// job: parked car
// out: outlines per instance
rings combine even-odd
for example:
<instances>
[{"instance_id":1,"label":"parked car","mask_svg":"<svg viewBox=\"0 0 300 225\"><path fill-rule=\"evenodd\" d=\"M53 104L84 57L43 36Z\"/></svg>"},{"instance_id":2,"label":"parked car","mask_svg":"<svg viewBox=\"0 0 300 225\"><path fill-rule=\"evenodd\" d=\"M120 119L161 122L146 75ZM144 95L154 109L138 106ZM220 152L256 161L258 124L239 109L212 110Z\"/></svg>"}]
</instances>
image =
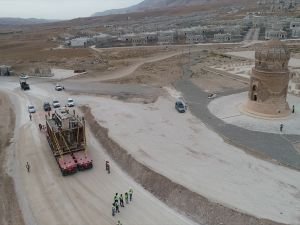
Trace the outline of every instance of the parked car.
<instances>
[{"instance_id":1,"label":"parked car","mask_svg":"<svg viewBox=\"0 0 300 225\"><path fill-rule=\"evenodd\" d=\"M29 105L28 108L28 112L31 113L35 113L36 111L35 107L33 105Z\"/></svg>"},{"instance_id":2,"label":"parked car","mask_svg":"<svg viewBox=\"0 0 300 225\"><path fill-rule=\"evenodd\" d=\"M177 100L175 104L175 108L178 112L182 113L186 112L187 108L187 105L185 104L186 103L180 100Z\"/></svg>"},{"instance_id":3,"label":"parked car","mask_svg":"<svg viewBox=\"0 0 300 225\"><path fill-rule=\"evenodd\" d=\"M60 104L58 100L53 100L52 104L53 108L59 108L60 106Z\"/></svg>"},{"instance_id":4,"label":"parked car","mask_svg":"<svg viewBox=\"0 0 300 225\"><path fill-rule=\"evenodd\" d=\"M44 102L43 109L44 107L44 111L51 111L51 107L49 102Z\"/></svg>"},{"instance_id":5,"label":"parked car","mask_svg":"<svg viewBox=\"0 0 300 225\"><path fill-rule=\"evenodd\" d=\"M208 95L208 99L212 99L216 97L217 95L214 93L209 93Z\"/></svg>"},{"instance_id":6,"label":"parked car","mask_svg":"<svg viewBox=\"0 0 300 225\"><path fill-rule=\"evenodd\" d=\"M67 106L70 107L74 107L75 105L75 103L73 99L72 98L68 98L67 101Z\"/></svg>"},{"instance_id":7,"label":"parked car","mask_svg":"<svg viewBox=\"0 0 300 225\"><path fill-rule=\"evenodd\" d=\"M58 91L62 91L63 89L63 87L61 85L57 84L56 83L55 90Z\"/></svg>"}]
</instances>

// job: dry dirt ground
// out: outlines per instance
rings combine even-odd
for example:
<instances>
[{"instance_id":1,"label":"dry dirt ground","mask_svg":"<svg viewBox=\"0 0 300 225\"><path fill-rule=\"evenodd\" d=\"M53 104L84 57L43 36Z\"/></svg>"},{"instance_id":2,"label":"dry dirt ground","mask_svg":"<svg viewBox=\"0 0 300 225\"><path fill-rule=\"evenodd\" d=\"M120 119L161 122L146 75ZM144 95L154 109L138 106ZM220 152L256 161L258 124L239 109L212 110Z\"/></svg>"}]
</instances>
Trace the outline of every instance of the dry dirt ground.
<instances>
[{"instance_id":1,"label":"dry dirt ground","mask_svg":"<svg viewBox=\"0 0 300 225\"><path fill-rule=\"evenodd\" d=\"M240 63L250 63L245 59L238 58L232 57L228 57L222 54L223 53L209 52L204 60L200 60L190 67L192 73L191 78L193 82L203 90L209 92L222 92L228 90L240 89L243 88L248 87L248 83L242 79L237 79L238 77L231 76L227 76L227 74L221 71L217 71L221 74L214 72L216 71L209 69L217 66L220 67L226 67L231 64Z\"/></svg>"},{"instance_id":2,"label":"dry dirt ground","mask_svg":"<svg viewBox=\"0 0 300 225\"><path fill-rule=\"evenodd\" d=\"M248 60L224 56L222 53L226 48L214 46L197 46L192 49L190 55L187 47L184 49L177 49L178 55L165 59L152 62L147 62L141 65L129 74L120 78L106 81L112 83L129 84L148 84L162 87L163 86L167 86L173 83L182 77L183 73L183 65L190 64L189 60L198 60L199 62L189 68L192 70L192 79L196 84L205 90L219 91L229 89L241 88L246 86L246 84L242 82L216 75L203 70L203 67L212 67L216 65L228 65L234 63L243 62ZM221 51L215 54L214 50ZM234 47L226 47L230 49ZM238 46L233 48L238 49Z\"/></svg>"},{"instance_id":3,"label":"dry dirt ground","mask_svg":"<svg viewBox=\"0 0 300 225\"><path fill-rule=\"evenodd\" d=\"M10 140L12 137L13 132L15 123L15 117L11 107L10 102L4 93L0 93L0 159L1 163L0 170L0 225L24 225L23 218L19 207L17 197L15 191L13 179L7 174L6 169L6 164L2 162L5 162L7 158L6 147L10 144Z\"/></svg>"},{"instance_id":4,"label":"dry dirt ground","mask_svg":"<svg viewBox=\"0 0 300 225\"><path fill-rule=\"evenodd\" d=\"M47 34L24 34L24 36L15 34L8 36L0 36L0 49L1 53L0 58L1 64L11 65L13 70L18 74L23 73L28 73L33 75L33 71L37 68L42 69L54 68L69 69L84 69L88 71L90 76L101 76L101 73L108 71L115 71L119 69L125 68L133 64L141 58L150 57L160 53L164 54L178 51L182 47L165 47L161 46L133 48L114 48L102 49L80 48L75 49L55 48L59 45L48 38L52 33L48 33L48 37Z\"/></svg>"},{"instance_id":5,"label":"dry dirt ground","mask_svg":"<svg viewBox=\"0 0 300 225\"><path fill-rule=\"evenodd\" d=\"M179 79L182 74L182 68L181 68L183 60L186 61L185 57L178 55L161 61L148 63L143 64L129 75L122 78L108 81L114 83L126 84L130 83L139 84L149 84L157 86L165 86L170 84Z\"/></svg>"}]
</instances>

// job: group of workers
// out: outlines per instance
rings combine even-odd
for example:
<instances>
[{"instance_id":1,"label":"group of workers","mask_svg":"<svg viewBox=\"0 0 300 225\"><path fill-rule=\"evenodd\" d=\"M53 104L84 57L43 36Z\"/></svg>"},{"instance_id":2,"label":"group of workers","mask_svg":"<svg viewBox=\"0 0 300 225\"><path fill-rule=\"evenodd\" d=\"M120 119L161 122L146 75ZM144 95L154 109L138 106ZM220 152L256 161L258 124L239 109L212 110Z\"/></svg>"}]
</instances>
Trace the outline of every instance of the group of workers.
<instances>
[{"instance_id":1,"label":"group of workers","mask_svg":"<svg viewBox=\"0 0 300 225\"><path fill-rule=\"evenodd\" d=\"M112 208L112 216L114 216L117 214L115 213L120 213L120 207L125 207L124 202L125 199L125 203L128 204L132 201L133 197L133 189L131 188L130 187L129 191L124 193L124 197L123 198L123 194L120 194L116 193L113 199ZM110 166L109 161L106 160L105 163L105 168L108 174L110 173ZM120 221L121 220L118 220L117 225L122 225Z\"/></svg>"},{"instance_id":2,"label":"group of workers","mask_svg":"<svg viewBox=\"0 0 300 225\"><path fill-rule=\"evenodd\" d=\"M124 203L124 199L125 199L126 204L129 204L129 200L130 202L132 201L133 193L133 189L131 188L130 187L129 191L124 194L124 198L123 197L123 194L120 194L120 196L117 192L114 197L114 201L112 205L112 216L115 216L116 213L120 213L120 207L125 207Z\"/></svg>"}]
</instances>

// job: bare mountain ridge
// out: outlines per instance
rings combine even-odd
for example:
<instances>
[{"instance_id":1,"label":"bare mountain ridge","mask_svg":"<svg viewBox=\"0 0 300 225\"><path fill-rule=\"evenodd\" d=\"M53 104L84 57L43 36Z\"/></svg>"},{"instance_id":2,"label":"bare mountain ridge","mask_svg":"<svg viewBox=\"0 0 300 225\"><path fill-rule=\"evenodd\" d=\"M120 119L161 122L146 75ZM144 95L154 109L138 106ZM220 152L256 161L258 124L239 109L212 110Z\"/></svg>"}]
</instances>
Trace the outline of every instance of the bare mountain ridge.
<instances>
[{"instance_id":1,"label":"bare mountain ridge","mask_svg":"<svg viewBox=\"0 0 300 225\"><path fill-rule=\"evenodd\" d=\"M186 6L193 5L197 5L210 2L210 0L146 0L137 5L135 6L139 9L149 9L153 8L154 10L155 8L170 7ZM134 6L133 7L134 9Z\"/></svg>"},{"instance_id":2,"label":"bare mountain ridge","mask_svg":"<svg viewBox=\"0 0 300 225\"><path fill-rule=\"evenodd\" d=\"M139 12L157 9L170 8L174 8L186 6L199 5L213 3L217 3L221 1L219 0L144 0L144 1L136 5L127 8L117 9L108 10L103 12L98 12L92 15L93 16L102 16L114 14L123 14L135 12Z\"/></svg>"},{"instance_id":3,"label":"bare mountain ridge","mask_svg":"<svg viewBox=\"0 0 300 225\"><path fill-rule=\"evenodd\" d=\"M26 19L20 18L4 17L0 17L0 26L11 26L26 25L41 24L54 22L59 20L50 20L42 19L30 18Z\"/></svg>"}]
</instances>

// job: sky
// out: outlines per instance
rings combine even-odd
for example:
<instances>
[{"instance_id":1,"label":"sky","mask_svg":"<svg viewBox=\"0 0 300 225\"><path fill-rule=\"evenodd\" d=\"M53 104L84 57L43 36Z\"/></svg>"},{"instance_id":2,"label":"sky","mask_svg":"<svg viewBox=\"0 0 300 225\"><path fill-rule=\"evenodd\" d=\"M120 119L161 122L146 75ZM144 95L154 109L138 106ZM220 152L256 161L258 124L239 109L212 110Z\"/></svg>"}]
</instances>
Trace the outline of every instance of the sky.
<instances>
[{"instance_id":1,"label":"sky","mask_svg":"<svg viewBox=\"0 0 300 225\"><path fill-rule=\"evenodd\" d=\"M122 8L130 6L138 3L143 0L0 0L1 13L0 17L11 17L30 18L53 19L71 19L81 17L86 17L91 16L94 12L99 12L110 9Z\"/></svg>"}]
</instances>

